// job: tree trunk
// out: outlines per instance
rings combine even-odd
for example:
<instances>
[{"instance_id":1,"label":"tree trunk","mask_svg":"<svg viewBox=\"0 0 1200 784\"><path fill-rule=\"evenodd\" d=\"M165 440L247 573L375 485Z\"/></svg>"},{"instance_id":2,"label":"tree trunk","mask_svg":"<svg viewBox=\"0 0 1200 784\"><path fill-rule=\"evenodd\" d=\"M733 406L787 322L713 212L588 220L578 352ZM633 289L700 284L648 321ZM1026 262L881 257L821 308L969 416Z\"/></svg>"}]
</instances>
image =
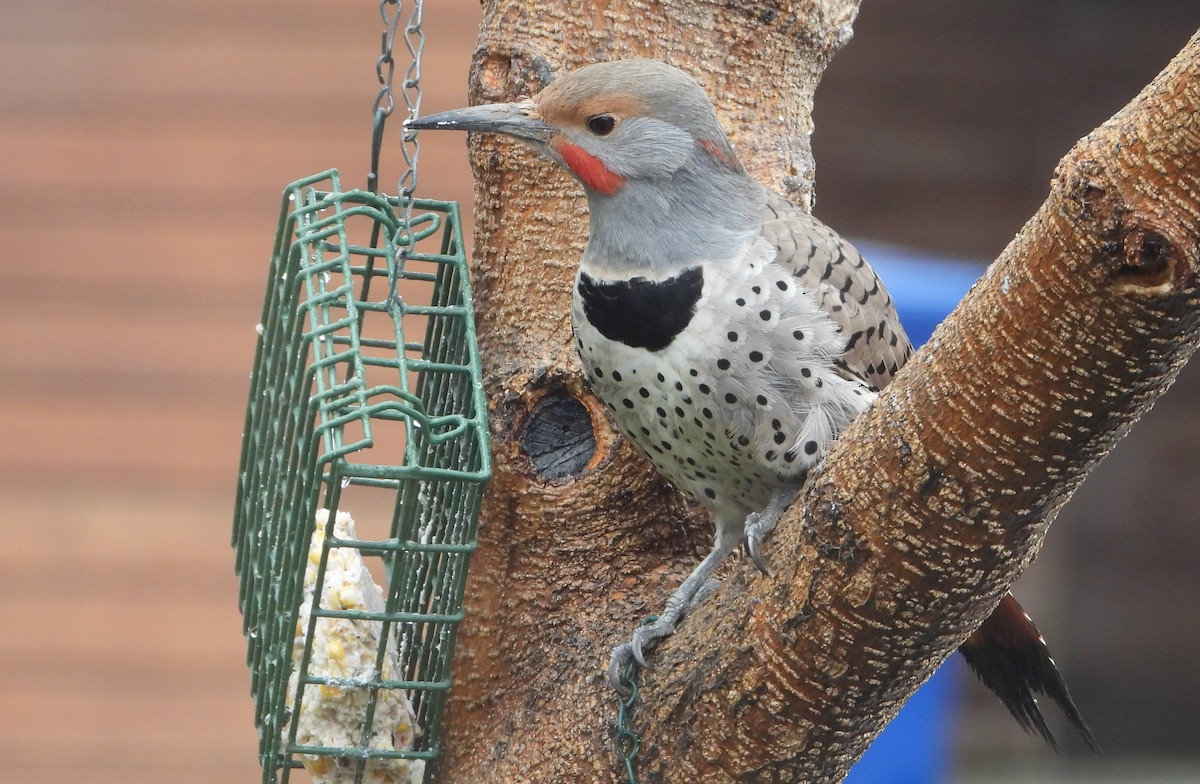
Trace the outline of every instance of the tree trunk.
<instances>
[{"instance_id":1,"label":"tree trunk","mask_svg":"<svg viewBox=\"0 0 1200 784\"><path fill-rule=\"evenodd\" d=\"M1200 39L1194 39L1152 86L1063 159L1050 198L942 328L841 440L768 544L771 579L737 563L725 585L655 651L636 724L644 740L638 762L642 782L838 781L907 697L988 613L1038 549L1049 521L1089 470L1168 385L1197 344L1200 139L1191 124L1200 105ZM472 141L478 219L473 277L495 445L495 478L489 488L469 587L439 780L447 782L610 782L624 779L608 736L617 703L602 673L609 652L646 615L657 611L711 543L711 523L680 499L614 431L578 373L568 316L572 276L587 233L585 203L574 181L514 142L489 136ZM561 5L525 0L489 0L470 84L474 102L511 100L586 62L637 56L670 60L695 75L713 96L736 149L758 178L809 204L813 168L808 143L812 93L829 58L846 40L858 3L816 0L759 4L614 0L573 17Z\"/></svg>"}]
</instances>

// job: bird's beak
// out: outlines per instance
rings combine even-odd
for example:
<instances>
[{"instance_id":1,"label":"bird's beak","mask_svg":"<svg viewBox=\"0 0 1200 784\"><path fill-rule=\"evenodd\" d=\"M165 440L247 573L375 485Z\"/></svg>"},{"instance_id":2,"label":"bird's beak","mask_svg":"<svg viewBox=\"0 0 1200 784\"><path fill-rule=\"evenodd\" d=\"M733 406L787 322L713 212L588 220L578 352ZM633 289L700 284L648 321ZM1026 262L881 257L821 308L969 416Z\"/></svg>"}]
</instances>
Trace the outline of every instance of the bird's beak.
<instances>
[{"instance_id":1,"label":"bird's beak","mask_svg":"<svg viewBox=\"0 0 1200 784\"><path fill-rule=\"evenodd\" d=\"M511 103L486 104L422 117L405 123L406 128L422 130L455 130L501 134L534 142L546 143L554 133L554 129L542 121L533 102L528 100Z\"/></svg>"}]
</instances>

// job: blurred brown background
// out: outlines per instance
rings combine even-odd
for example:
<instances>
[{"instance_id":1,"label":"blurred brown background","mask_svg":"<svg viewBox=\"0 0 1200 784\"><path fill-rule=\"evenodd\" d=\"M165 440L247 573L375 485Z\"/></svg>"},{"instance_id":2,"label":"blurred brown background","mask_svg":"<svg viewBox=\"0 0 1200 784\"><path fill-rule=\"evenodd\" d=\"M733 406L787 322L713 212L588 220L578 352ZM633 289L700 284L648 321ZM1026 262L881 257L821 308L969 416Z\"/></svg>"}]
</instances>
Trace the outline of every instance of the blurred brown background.
<instances>
[{"instance_id":1,"label":"blurred brown background","mask_svg":"<svg viewBox=\"0 0 1200 784\"><path fill-rule=\"evenodd\" d=\"M0 386L0 534L0 780L18 782L257 781L256 749L229 534L245 393L281 188L294 179L337 165L352 184L361 184L367 165L380 21L374 0L210 0L203 2L44 0L0 5L0 210L5 230L1 257ZM848 235L982 260L993 258L1043 198L1054 164L1076 139L1114 112L1158 71L1200 25L1195 1L1034 0L982 3L865 0L853 43L835 59L817 99L818 215ZM1040 559L1018 586L1018 594L1041 624L1107 756L1056 758L1018 730L973 684L962 684L968 711L959 722L957 780L1200 781L1200 725L1193 716L1200 691L1200 526L1195 525L1200 441L1200 366L1196 365L1090 480L1061 516ZM424 111L461 106L480 8L474 0L429 0L425 10ZM470 202L470 178L461 138L426 138L421 155L421 195ZM385 154L387 187L399 173L398 123L392 123Z\"/></svg>"}]
</instances>

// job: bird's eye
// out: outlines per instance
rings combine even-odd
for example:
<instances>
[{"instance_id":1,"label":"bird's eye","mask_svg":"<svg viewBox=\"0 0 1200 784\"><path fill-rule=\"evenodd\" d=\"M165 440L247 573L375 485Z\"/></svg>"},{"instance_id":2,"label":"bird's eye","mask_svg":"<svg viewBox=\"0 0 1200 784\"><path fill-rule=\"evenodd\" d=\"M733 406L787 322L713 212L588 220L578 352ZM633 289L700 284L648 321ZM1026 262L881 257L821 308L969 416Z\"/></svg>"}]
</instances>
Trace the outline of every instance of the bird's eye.
<instances>
[{"instance_id":1,"label":"bird's eye","mask_svg":"<svg viewBox=\"0 0 1200 784\"><path fill-rule=\"evenodd\" d=\"M605 114L597 114L586 119L586 128L592 133L599 136L605 136L612 132L616 123L615 119L611 115Z\"/></svg>"}]
</instances>

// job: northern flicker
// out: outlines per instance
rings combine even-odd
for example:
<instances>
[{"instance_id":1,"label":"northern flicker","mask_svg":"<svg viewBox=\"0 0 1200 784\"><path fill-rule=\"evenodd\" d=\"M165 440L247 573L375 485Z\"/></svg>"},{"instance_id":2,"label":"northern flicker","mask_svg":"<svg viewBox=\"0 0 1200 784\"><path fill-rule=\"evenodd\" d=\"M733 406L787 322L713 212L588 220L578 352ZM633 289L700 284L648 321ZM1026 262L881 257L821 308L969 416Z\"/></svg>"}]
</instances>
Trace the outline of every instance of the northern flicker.
<instances>
[{"instance_id":1,"label":"northern flicker","mask_svg":"<svg viewBox=\"0 0 1200 784\"><path fill-rule=\"evenodd\" d=\"M873 401L913 351L886 288L860 254L833 230L745 174L703 89L683 71L658 61L625 60L587 66L563 75L533 98L442 113L413 121L407 127L504 134L524 141L571 173L583 186L589 206L590 234L576 275L571 316L581 364L596 394L608 405L617 428L677 487L709 509L715 525L715 546L670 598L663 613L613 652L608 676L618 686L619 669L631 658L644 665L644 651L663 637L711 590L714 571L741 543L765 573L759 546L839 433ZM1052 698L1089 745L1095 745L1038 631L1010 594L959 650L1024 728L1055 742L1033 697L1036 691Z\"/></svg>"}]
</instances>

